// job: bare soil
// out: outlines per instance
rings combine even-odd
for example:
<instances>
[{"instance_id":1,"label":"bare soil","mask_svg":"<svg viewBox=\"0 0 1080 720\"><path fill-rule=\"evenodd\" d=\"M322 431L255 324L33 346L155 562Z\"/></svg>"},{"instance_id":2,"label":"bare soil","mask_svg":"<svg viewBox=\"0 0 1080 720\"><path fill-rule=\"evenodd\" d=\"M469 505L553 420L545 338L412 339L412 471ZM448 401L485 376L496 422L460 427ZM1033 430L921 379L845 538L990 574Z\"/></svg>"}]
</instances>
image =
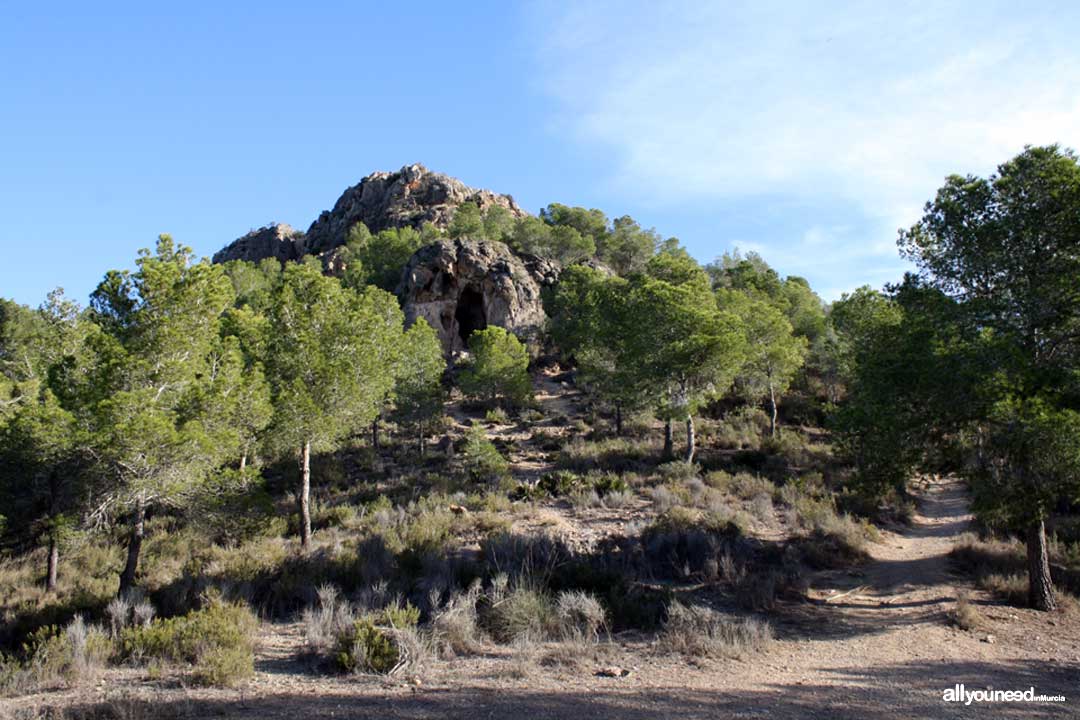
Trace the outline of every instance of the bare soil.
<instances>
[{"instance_id":1,"label":"bare soil","mask_svg":"<svg viewBox=\"0 0 1080 720\"><path fill-rule=\"evenodd\" d=\"M825 718L1080 717L1080 622L1074 609L1045 614L1006 606L971 588L966 580L951 574L947 553L969 522L968 497L959 481L932 478L918 488L919 508L912 525L883 533L883 541L870 547L872 560L857 571L828 571L812 577L808 602L786 604L771 618L778 638L766 651L731 660L700 661L656 653L647 637L618 636L590 651L549 645L525 651L493 646L477 657L430 661L420 670L391 678L329 677L312 673L298 655L304 637L300 624L267 624L261 629L256 678L241 690L185 688L176 677L153 679L142 669L112 669L94 686L3 701L0 717L43 717L47 708L66 708L74 717L183 718L495 718ZM1036 689L1037 693L1066 695L1065 704L1017 703L971 706L942 702L942 691L959 682L971 689ZM966 593L984 618L983 628L972 632L956 629L949 619L959 593ZM631 670L627 677L601 677L595 673L610 665Z\"/></svg>"}]
</instances>

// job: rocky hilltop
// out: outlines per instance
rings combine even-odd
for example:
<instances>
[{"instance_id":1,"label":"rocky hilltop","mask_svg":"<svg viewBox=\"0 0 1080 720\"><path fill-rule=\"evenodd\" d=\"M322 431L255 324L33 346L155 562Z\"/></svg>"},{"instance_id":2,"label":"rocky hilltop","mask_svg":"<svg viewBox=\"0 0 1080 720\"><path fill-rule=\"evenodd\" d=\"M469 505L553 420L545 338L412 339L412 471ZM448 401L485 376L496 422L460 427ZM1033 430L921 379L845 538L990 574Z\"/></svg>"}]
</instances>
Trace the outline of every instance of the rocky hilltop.
<instances>
[{"instance_id":1,"label":"rocky hilltop","mask_svg":"<svg viewBox=\"0 0 1080 720\"><path fill-rule=\"evenodd\" d=\"M363 222L373 233L387 228L410 226L418 229L428 221L443 229L449 224L455 208L466 201L476 203L482 211L494 205L501 205L518 217L526 215L511 196L473 188L452 177L431 171L419 164L412 164L394 172L375 172L343 192L331 211L323 211L304 234L286 225L271 225L249 233L235 241L214 255L214 262L242 259L256 262L270 256L281 260L294 260L306 254L322 254L345 243L348 230L358 222Z\"/></svg>"}]
</instances>

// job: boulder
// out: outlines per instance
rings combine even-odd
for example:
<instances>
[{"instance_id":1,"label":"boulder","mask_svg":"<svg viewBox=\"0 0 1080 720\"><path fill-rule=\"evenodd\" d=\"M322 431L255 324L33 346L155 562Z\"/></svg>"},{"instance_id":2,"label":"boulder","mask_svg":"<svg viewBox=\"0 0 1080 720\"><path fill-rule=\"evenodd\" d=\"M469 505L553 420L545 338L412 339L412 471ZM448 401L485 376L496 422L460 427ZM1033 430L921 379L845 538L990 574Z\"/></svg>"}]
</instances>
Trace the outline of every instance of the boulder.
<instances>
[{"instance_id":1,"label":"boulder","mask_svg":"<svg viewBox=\"0 0 1080 720\"><path fill-rule=\"evenodd\" d=\"M555 263L539 258L516 255L503 243L464 239L450 240L439 241L418 250L406 265L398 291L409 325L421 316L438 332L447 356L466 349L470 332L492 326L502 327L514 333L535 352L539 347L540 338L546 318L541 299L541 290L557 281L559 269Z\"/></svg>"}]
</instances>

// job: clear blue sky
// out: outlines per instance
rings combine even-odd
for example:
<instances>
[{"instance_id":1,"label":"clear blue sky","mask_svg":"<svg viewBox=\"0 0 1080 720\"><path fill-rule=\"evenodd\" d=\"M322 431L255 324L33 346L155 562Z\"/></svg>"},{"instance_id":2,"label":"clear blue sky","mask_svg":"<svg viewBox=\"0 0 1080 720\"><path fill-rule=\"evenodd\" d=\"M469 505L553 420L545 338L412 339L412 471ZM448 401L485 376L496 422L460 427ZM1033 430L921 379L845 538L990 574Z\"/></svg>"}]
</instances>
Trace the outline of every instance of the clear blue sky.
<instances>
[{"instance_id":1,"label":"clear blue sky","mask_svg":"<svg viewBox=\"0 0 1080 720\"><path fill-rule=\"evenodd\" d=\"M1080 58L1071 36L1080 19L1075 3L1042 3L1034 10L1015 3L905 4L783 3L302 3L130 3L10 3L0 0L0 295L36 306L57 285L82 302L106 270L126 266L163 231L206 256L253 227L279 220L303 229L361 176L418 161L475 185L511 193L531 212L552 201L599 207L612 216L627 214L682 240L702 262L736 246L759 251L783 273L805 275L827 299L862 284L880 285L904 272L894 248L896 227L908 225L948 172L986 173L1029 143L1080 145Z\"/></svg>"}]
</instances>

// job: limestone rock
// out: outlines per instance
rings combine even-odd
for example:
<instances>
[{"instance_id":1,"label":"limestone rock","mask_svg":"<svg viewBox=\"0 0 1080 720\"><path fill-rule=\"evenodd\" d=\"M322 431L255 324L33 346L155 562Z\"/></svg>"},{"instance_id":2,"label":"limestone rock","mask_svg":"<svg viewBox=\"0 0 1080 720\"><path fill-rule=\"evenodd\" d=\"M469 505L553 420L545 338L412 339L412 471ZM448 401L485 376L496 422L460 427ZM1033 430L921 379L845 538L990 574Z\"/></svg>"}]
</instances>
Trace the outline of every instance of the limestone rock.
<instances>
[{"instance_id":1,"label":"limestone rock","mask_svg":"<svg viewBox=\"0 0 1080 720\"><path fill-rule=\"evenodd\" d=\"M343 193L332 210L322 212L307 231L307 253L321 253L345 243L348 230L358 222L363 222L373 234L387 228L411 226L418 229L428 221L441 228L448 226L456 207L466 201L475 202L483 211L494 205L502 205L516 217L527 215L510 196L469 187L460 181L441 173L431 172L421 164L412 164L393 173L377 172L366 177Z\"/></svg>"},{"instance_id":2,"label":"limestone rock","mask_svg":"<svg viewBox=\"0 0 1080 720\"><path fill-rule=\"evenodd\" d=\"M248 233L222 249L213 256L213 263L222 263L232 260L244 260L256 262L266 258L274 258L282 262L301 258L305 253L304 233L286 224L271 224Z\"/></svg>"},{"instance_id":3,"label":"limestone rock","mask_svg":"<svg viewBox=\"0 0 1080 720\"><path fill-rule=\"evenodd\" d=\"M418 250L406 265L398 291L408 324L421 316L437 331L447 355L464 350L470 332L492 326L504 327L536 350L546 317L541 300L541 288L556 282L559 269L555 263L538 258L516 256L505 244L465 239L439 241Z\"/></svg>"}]
</instances>

